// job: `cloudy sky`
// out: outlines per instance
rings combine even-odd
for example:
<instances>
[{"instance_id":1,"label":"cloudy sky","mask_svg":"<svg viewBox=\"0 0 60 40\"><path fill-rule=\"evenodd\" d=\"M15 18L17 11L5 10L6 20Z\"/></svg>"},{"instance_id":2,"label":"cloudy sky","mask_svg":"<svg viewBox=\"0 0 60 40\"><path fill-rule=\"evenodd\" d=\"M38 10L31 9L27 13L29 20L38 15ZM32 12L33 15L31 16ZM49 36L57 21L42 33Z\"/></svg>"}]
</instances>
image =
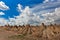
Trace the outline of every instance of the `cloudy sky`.
<instances>
[{"instance_id":1,"label":"cloudy sky","mask_svg":"<svg viewBox=\"0 0 60 40\"><path fill-rule=\"evenodd\" d=\"M38 25L42 23L48 24L53 23L54 24L55 23L59 24L60 22L60 0L0 0L0 25L4 26L5 25L9 24L10 25L24 25L29 24L34 25Z\"/></svg>"}]
</instances>

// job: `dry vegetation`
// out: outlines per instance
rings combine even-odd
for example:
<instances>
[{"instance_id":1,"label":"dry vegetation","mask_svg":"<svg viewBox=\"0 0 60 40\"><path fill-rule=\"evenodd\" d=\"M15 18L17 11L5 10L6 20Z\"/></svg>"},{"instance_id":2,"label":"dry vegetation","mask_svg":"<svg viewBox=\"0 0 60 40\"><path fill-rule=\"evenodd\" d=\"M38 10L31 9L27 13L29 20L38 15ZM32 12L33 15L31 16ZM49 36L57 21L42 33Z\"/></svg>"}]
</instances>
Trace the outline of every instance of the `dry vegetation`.
<instances>
[{"instance_id":1,"label":"dry vegetation","mask_svg":"<svg viewBox=\"0 0 60 40\"><path fill-rule=\"evenodd\" d=\"M42 25L33 26L28 24L29 25L25 25L21 26L22 25L16 26L17 25L13 26L6 25L4 26L0 26L0 31L6 31L5 34L9 36L6 37L9 37L5 40L60 40L60 25L53 24L55 25L52 24L48 25L44 25L44 23L42 23ZM6 32L8 33L10 34L6 34Z\"/></svg>"}]
</instances>

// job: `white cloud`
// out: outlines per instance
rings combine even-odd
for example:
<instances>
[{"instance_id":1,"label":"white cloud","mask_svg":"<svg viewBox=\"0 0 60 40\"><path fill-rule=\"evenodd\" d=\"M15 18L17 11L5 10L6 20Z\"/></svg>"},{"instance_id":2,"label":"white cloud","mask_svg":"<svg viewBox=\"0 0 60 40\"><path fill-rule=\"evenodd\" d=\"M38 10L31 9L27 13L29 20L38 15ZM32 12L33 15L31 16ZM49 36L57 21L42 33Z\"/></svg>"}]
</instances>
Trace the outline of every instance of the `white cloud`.
<instances>
[{"instance_id":1,"label":"white cloud","mask_svg":"<svg viewBox=\"0 0 60 40\"><path fill-rule=\"evenodd\" d=\"M2 1L0 1L0 10L8 10L10 8Z\"/></svg>"},{"instance_id":2,"label":"white cloud","mask_svg":"<svg viewBox=\"0 0 60 40\"><path fill-rule=\"evenodd\" d=\"M55 1L57 0L47 0L43 1L43 3L46 3Z\"/></svg>"},{"instance_id":3,"label":"white cloud","mask_svg":"<svg viewBox=\"0 0 60 40\"><path fill-rule=\"evenodd\" d=\"M0 18L0 26L3 26L8 24L8 20L4 19L5 18Z\"/></svg>"},{"instance_id":4,"label":"white cloud","mask_svg":"<svg viewBox=\"0 0 60 40\"><path fill-rule=\"evenodd\" d=\"M45 0L43 3L49 2L49 0Z\"/></svg>"},{"instance_id":5,"label":"white cloud","mask_svg":"<svg viewBox=\"0 0 60 40\"><path fill-rule=\"evenodd\" d=\"M45 24L50 24L50 23L58 23L59 20L60 20L60 16L59 15L60 15L59 9L60 10L60 1L59 0L56 1L56 0L49 0L49 2L48 3L39 4L39 5L37 5L34 7L33 8L30 8L30 12L29 13L30 13L30 15L33 15L33 17L31 16L32 19L30 19L31 18L26 15L26 16L24 16L24 18L27 16L28 18L25 19L29 19L28 23L30 23L30 24L35 24L36 23L36 24L40 24L40 23L44 22ZM25 15L26 10L23 15ZM34 16L34 14L36 15ZM27 23L25 22L25 23ZM34 23L34 22L36 22ZM28 12L28 11L27 11ZM44 14L44 15L43 15ZM21 16L21 15L20 15ZM36 17L35 16L36 16ZM24 20L24 19L23 19ZM57 21L58 20L58 21ZM60 23L60 22L59 23Z\"/></svg>"},{"instance_id":6,"label":"white cloud","mask_svg":"<svg viewBox=\"0 0 60 40\"><path fill-rule=\"evenodd\" d=\"M32 13L32 11L30 10L29 6L26 6L25 9L22 10L22 7L20 6L20 4L18 4L19 6L17 7L20 12L20 15L17 16L15 16L15 18L9 18L9 21L8 24L10 24L10 25L17 25L18 26L18 25L25 25L25 24L37 25L40 24L40 16L36 15L35 13ZM22 11L21 11L22 10Z\"/></svg>"},{"instance_id":7,"label":"white cloud","mask_svg":"<svg viewBox=\"0 0 60 40\"><path fill-rule=\"evenodd\" d=\"M35 11L35 10L38 10L38 8L40 9L41 8L41 5L39 5L40 7L29 8L29 6L26 6L25 9L22 9L22 7L20 6L17 7L20 12L20 15L17 16L15 16L15 18L13 18L14 20L12 20L14 25L23 25L24 24L25 25L25 24L38 25L42 23L45 23L45 24L50 24L50 23L58 23L59 22L60 23L59 19L60 20L60 16L59 15L60 15L60 11L59 10L60 10L60 8L58 7L56 8L49 9L49 5L48 6L45 4L42 7L45 5L46 5L47 7L41 9L41 10L38 11ZM57 7L57 4L59 4L58 2L57 4L56 3L53 3L53 5L51 4L52 7L56 6L54 4L56 4ZM48 10L46 8L48 8ZM20 5L20 4L19 4ZM43 9L43 10L42 10ZM22 10L22 11L21 11Z\"/></svg>"},{"instance_id":8,"label":"white cloud","mask_svg":"<svg viewBox=\"0 0 60 40\"><path fill-rule=\"evenodd\" d=\"M16 24L16 25L20 25L27 24L35 24L39 23L40 19L39 20L39 16L34 13L32 13L32 12L29 7L30 6L26 6L25 9L24 8L21 12L22 7L21 9L21 6L16 7L20 10L21 14L18 16L16 16L16 22L15 20ZM19 3L18 5L20 5Z\"/></svg>"},{"instance_id":9,"label":"white cloud","mask_svg":"<svg viewBox=\"0 0 60 40\"><path fill-rule=\"evenodd\" d=\"M60 1L55 1L57 2L52 2L44 3L37 5L36 6L32 8L32 11L36 13L42 13L51 12L55 10L53 9L60 7Z\"/></svg>"},{"instance_id":10,"label":"white cloud","mask_svg":"<svg viewBox=\"0 0 60 40\"><path fill-rule=\"evenodd\" d=\"M9 20L8 24L14 26L15 24L15 18L9 18Z\"/></svg>"},{"instance_id":11,"label":"white cloud","mask_svg":"<svg viewBox=\"0 0 60 40\"><path fill-rule=\"evenodd\" d=\"M0 15L5 15L5 13L1 12L0 11Z\"/></svg>"},{"instance_id":12,"label":"white cloud","mask_svg":"<svg viewBox=\"0 0 60 40\"><path fill-rule=\"evenodd\" d=\"M18 11L22 12L22 5L20 4L18 4L18 8L17 6Z\"/></svg>"},{"instance_id":13,"label":"white cloud","mask_svg":"<svg viewBox=\"0 0 60 40\"><path fill-rule=\"evenodd\" d=\"M27 24L38 25L42 23L48 24L53 23L55 23L60 24L60 1L59 0L55 1L55 0L52 2L48 1L50 2L40 4L35 6L36 7L30 8L28 7L30 6L26 6L23 10L22 6L23 7L21 4L16 5L19 6L17 8L20 14L17 16L14 17L16 18L9 18L8 24L13 25L21 25L25 24L23 25ZM3 22L2 21L2 23L3 23ZM7 24L7 23L6 22L6 24Z\"/></svg>"},{"instance_id":14,"label":"white cloud","mask_svg":"<svg viewBox=\"0 0 60 40\"><path fill-rule=\"evenodd\" d=\"M60 25L60 20L59 22L60 18L60 15L59 17L60 13L59 11L60 9L60 0L53 0L55 1L48 0L48 2L47 3L43 3L35 6L36 7L31 8L31 9L34 14L35 12L37 16L38 14L41 18L40 17L41 22L44 22L45 24L54 23L59 23ZM46 1L47 0L45 0L45 1Z\"/></svg>"},{"instance_id":15,"label":"white cloud","mask_svg":"<svg viewBox=\"0 0 60 40\"><path fill-rule=\"evenodd\" d=\"M4 11L9 9L9 7L2 1L0 1L0 10L3 10ZM7 25L9 21L7 19L1 18L0 19L0 26L2 26ZM0 15L5 15L5 13L4 12L0 12Z\"/></svg>"},{"instance_id":16,"label":"white cloud","mask_svg":"<svg viewBox=\"0 0 60 40\"><path fill-rule=\"evenodd\" d=\"M50 13L46 13L41 15L43 16L45 20L44 20L46 24L47 21L47 25L49 23L57 23L58 25L58 20L60 25L60 20L59 22L60 18L60 10L59 12L60 8L56 8L54 12Z\"/></svg>"}]
</instances>

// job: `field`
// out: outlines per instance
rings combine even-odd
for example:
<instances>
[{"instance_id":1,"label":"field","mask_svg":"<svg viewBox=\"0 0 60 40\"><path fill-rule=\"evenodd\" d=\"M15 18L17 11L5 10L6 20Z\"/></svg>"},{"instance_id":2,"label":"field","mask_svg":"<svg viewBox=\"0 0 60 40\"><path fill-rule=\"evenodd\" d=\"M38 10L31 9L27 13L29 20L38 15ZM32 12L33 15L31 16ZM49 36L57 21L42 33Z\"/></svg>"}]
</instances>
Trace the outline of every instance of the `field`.
<instances>
[{"instance_id":1,"label":"field","mask_svg":"<svg viewBox=\"0 0 60 40\"><path fill-rule=\"evenodd\" d=\"M45 26L43 22L41 25L37 25L35 26L27 24L28 25L19 26L21 25L18 26L14 25L16 26L11 26L7 25L3 26L0 26L0 40L60 40L60 25L54 24L46 25Z\"/></svg>"}]
</instances>

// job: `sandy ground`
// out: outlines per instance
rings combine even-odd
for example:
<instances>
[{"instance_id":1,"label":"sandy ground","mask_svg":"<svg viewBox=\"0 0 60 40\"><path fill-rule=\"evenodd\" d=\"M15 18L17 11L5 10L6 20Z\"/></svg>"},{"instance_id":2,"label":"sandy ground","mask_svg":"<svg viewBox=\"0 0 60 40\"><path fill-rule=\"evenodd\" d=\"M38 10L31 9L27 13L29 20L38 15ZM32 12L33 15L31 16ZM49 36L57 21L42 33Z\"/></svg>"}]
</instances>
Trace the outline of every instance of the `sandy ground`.
<instances>
[{"instance_id":1,"label":"sandy ground","mask_svg":"<svg viewBox=\"0 0 60 40\"><path fill-rule=\"evenodd\" d=\"M15 35L16 35L16 33L8 31L5 31L0 29L0 40L8 40L8 36Z\"/></svg>"}]
</instances>

